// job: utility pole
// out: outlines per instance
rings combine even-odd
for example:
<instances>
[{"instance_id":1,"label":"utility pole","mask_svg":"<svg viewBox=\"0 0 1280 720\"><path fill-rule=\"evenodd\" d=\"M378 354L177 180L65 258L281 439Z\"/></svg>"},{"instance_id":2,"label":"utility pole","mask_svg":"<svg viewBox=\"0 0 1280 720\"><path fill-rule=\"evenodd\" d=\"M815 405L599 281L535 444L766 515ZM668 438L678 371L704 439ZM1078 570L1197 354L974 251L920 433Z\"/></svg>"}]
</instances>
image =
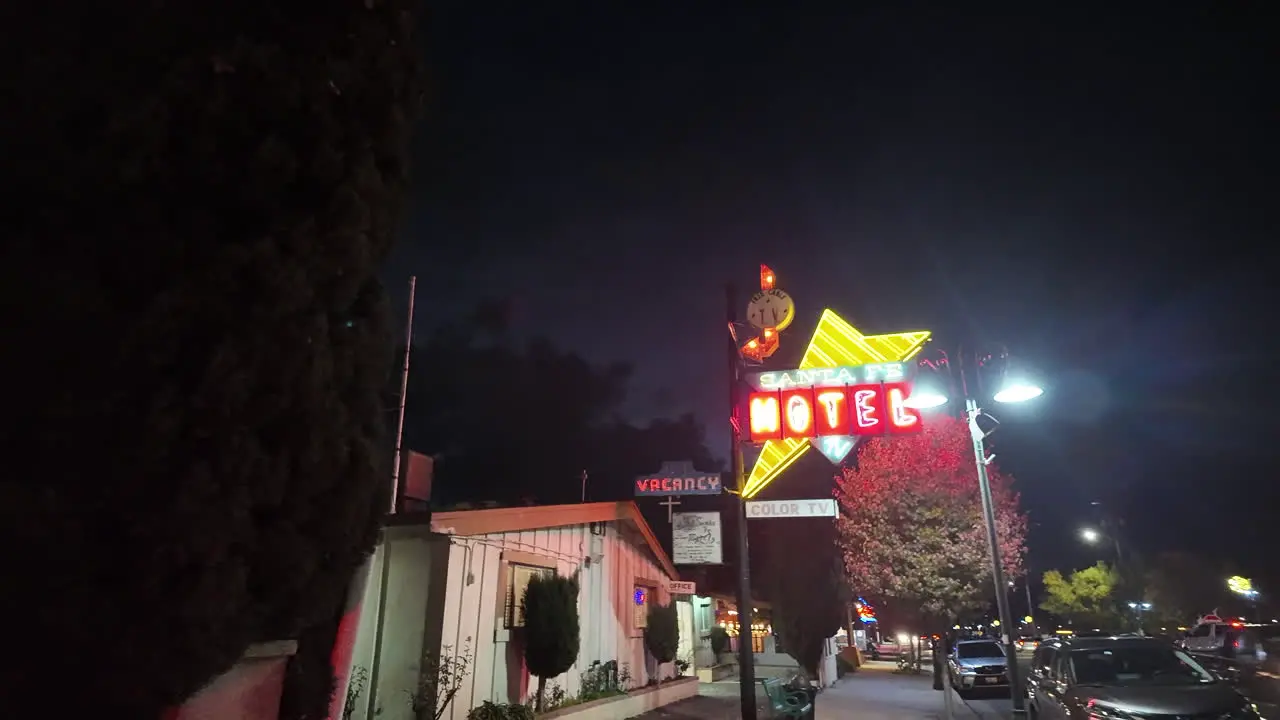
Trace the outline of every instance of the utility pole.
<instances>
[{"instance_id":1,"label":"utility pole","mask_svg":"<svg viewBox=\"0 0 1280 720\"><path fill-rule=\"evenodd\" d=\"M736 324L737 295L734 285L730 282L726 287L726 308L729 385L729 403L731 439L731 472L737 488L737 493L732 501L737 522L739 561L737 604L738 608L738 656L742 720L757 720L754 684L754 661L752 643L753 611L750 586L749 541L746 510L746 500L741 493L745 488L743 461L741 453L741 422L737 416L738 412L742 362L737 342L732 331Z\"/></svg>"},{"instance_id":2,"label":"utility pole","mask_svg":"<svg viewBox=\"0 0 1280 720\"><path fill-rule=\"evenodd\" d=\"M390 543L384 529L379 538L380 553L375 552L380 566L379 585L375 618L373 659L369 671L369 695L366 709L367 717L373 717L378 702L378 686L386 623L386 612L390 575ZM408 285L408 301L403 362L391 486L391 495L388 516L395 515L398 511L401 488L400 468L402 457L402 448L410 365L416 284L416 276L411 276Z\"/></svg>"},{"instance_id":3,"label":"utility pole","mask_svg":"<svg viewBox=\"0 0 1280 720\"><path fill-rule=\"evenodd\" d=\"M1029 624L1038 636L1039 630L1036 625L1036 606L1032 606L1032 575L1029 568L1027 574L1027 617L1033 620Z\"/></svg>"},{"instance_id":4,"label":"utility pole","mask_svg":"<svg viewBox=\"0 0 1280 720\"><path fill-rule=\"evenodd\" d=\"M414 307L416 288L416 275L409 278L407 317L405 335L405 348L403 358L395 447L392 468L392 478L389 514L395 515L398 509L400 490L400 470L402 455L402 447L411 354Z\"/></svg>"}]
</instances>

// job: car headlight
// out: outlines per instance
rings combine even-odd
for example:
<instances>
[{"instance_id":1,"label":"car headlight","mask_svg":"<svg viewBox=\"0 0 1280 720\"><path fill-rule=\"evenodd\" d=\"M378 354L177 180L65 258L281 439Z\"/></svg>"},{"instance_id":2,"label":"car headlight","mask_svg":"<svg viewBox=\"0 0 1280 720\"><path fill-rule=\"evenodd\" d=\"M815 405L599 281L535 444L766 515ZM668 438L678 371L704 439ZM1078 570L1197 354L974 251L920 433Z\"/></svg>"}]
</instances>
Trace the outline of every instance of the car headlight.
<instances>
[{"instance_id":1,"label":"car headlight","mask_svg":"<svg viewBox=\"0 0 1280 720\"><path fill-rule=\"evenodd\" d=\"M1088 713L1087 717L1091 720L1140 720L1141 716L1132 714L1112 706L1098 704L1096 700L1090 699L1086 707Z\"/></svg>"}]
</instances>

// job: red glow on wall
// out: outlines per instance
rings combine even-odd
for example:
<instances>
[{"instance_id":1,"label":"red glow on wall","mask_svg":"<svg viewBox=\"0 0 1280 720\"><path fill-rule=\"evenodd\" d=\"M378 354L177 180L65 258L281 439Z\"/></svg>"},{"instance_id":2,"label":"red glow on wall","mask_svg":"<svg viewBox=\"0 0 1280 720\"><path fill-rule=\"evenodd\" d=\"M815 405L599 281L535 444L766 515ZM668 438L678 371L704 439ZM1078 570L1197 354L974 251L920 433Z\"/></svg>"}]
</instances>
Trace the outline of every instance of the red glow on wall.
<instances>
[{"instance_id":1,"label":"red glow on wall","mask_svg":"<svg viewBox=\"0 0 1280 720\"><path fill-rule=\"evenodd\" d=\"M756 443L782 438L781 410L779 392L752 392L748 397L749 438L751 442Z\"/></svg>"},{"instance_id":2,"label":"red glow on wall","mask_svg":"<svg viewBox=\"0 0 1280 720\"><path fill-rule=\"evenodd\" d=\"M805 438L835 436L850 436L917 433L923 429L923 421L918 410L906 407L905 403L910 391L909 384L901 383L877 383L835 387L795 388L780 391L754 392L748 396L749 440L754 443L787 438Z\"/></svg>"},{"instance_id":3,"label":"red glow on wall","mask_svg":"<svg viewBox=\"0 0 1280 720\"><path fill-rule=\"evenodd\" d=\"M783 432L784 437L797 437L804 438L816 436L814 413L814 401L812 388L798 389L788 390L781 392L781 409Z\"/></svg>"}]
</instances>

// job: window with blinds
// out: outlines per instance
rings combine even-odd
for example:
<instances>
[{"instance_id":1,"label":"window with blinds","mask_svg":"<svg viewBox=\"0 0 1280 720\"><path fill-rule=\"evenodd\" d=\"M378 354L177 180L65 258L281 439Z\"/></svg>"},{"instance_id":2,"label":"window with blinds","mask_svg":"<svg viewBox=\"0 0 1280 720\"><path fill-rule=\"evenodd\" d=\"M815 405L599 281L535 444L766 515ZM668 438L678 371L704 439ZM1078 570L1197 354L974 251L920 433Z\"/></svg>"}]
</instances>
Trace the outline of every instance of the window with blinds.
<instances>
[{"instance_id":1,"label":"window with blinds","mask_svg":"<svg viewBox=\"0 0 1280 720\"><path fill-rule=\"evenodd\" d=\"M505 607L504 612L504 629L524 627L524 620L522 602L525 591L530 581L534 576L551 574L552 570L548 568L514 563L509 563L507 570Z\"/></svg>"}]
</instances>

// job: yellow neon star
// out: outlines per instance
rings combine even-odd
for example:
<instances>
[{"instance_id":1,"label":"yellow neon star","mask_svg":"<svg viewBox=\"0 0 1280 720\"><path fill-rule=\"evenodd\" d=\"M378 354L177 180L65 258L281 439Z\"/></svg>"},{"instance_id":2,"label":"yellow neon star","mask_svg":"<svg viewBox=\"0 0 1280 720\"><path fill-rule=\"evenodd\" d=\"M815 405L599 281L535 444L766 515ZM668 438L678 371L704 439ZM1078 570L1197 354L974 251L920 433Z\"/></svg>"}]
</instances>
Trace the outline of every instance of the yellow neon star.
<instances>
[{"instance_id":1,"label":"yellow neon star","mask_svg":"<svg viewBox=\"0 0 1280 720\"><path fill-rule=\"evenodd\" d=\"M931 331L913 331L870 336L864 335L830 309L825 309L798 369L821 368L907 361L918 354L931 335ZM755 496L812 447L808 439L767 440L748 478L742 494L746 499Z\"/></svg>"}]
</instances>

